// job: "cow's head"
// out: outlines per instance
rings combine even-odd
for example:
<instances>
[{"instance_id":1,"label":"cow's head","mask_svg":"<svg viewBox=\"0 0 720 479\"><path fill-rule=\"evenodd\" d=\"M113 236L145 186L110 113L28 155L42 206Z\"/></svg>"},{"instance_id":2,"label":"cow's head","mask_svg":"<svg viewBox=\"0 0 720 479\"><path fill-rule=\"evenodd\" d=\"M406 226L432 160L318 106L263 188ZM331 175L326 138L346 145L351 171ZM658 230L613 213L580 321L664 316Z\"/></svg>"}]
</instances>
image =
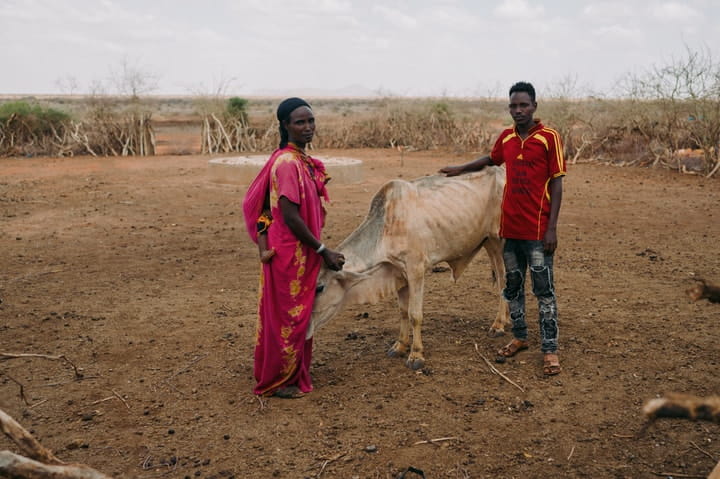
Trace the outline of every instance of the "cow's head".
<instances>
[{"instance_id":1,"label":"cow's head","mask_svg":"<svg viewBox=\"0 0 720 479\"><path fill-rule=\"evenodd\" d=\"M308 330L308 337L312 336L314 330L322 326L336 315L342 308L346 302L348 292L353 285L362 280L364 276L362 273L357 273L345 270L339 271L333 271L323 267L318 277L316 289L316 294L313 307L311 324Z\"/></svg>"}]
</instances>

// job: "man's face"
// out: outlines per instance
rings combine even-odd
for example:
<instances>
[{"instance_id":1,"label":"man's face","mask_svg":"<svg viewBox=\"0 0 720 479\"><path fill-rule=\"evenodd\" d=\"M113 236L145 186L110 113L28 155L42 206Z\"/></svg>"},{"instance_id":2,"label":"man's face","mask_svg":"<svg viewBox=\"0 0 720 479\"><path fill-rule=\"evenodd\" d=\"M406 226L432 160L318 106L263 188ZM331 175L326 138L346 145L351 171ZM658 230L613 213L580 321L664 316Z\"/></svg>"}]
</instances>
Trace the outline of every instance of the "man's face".
<instances>
[{"instance_id":1,"label":"man's face","mask_svg":"<svg viewBox=\"0 0 720 479\"><path fill-rule=\"evenodd\" d=\"M515 92L510 96L509 111L516 125L520 126L527 125L531 125L533 121L533 116L537 106L536 102L532 101L530 95L525 92Z\"/></svg>"}]
</instances>

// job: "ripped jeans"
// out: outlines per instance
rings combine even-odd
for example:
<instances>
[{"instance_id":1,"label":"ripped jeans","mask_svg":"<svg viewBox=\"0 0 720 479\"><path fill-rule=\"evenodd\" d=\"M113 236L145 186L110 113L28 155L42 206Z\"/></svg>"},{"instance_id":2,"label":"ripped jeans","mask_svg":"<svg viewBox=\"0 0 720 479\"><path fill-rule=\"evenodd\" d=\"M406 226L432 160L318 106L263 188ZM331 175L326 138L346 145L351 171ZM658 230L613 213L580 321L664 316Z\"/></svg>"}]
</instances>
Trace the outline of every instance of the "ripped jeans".
<instances>
[{"instance_id":1,"label":"ripped jeans","mask_svg":"<svg viewBox=\"0 0 720 479\"><path fill-rule=\"evenodd\" d=\"M553 280L553 256L545 254L542 241L506 239L503 254L506 271L506 285L503 291L504 298L508 302L514 337L521 340L527 340L527 327L525 319L525 275L529 265L533 292L537 299L539 312L539 324L541 339L541 352L546 353L555 353L558 346L558 323L557 304Z\"/></svg>"}]
</instances>

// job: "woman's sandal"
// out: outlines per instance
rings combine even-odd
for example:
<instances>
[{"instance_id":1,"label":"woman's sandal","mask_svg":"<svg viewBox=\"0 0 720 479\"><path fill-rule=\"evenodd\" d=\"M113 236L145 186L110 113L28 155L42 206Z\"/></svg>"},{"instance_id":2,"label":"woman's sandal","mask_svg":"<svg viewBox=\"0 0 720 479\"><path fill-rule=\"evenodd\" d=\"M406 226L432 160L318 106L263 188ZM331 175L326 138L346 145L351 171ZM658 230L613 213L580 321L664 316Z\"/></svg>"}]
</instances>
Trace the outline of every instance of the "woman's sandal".
<instances>
[{"instance_id":1,"label":"woman's sandal","mask_svg":"<svg viewBox=\"0 0 720 479\"><path fill-rule=\"evenodd\" d=\"M285 386L287 387L282 387L277 390L273 393L273 396L286 399L294 399L303 397L304 393L296 386Z\"/></svg>"},{"instance_id":2,"label":"woman's sandal","mask_svg":"<svg viewBox=\"0 0 720 479\"><path fill-rule=\"evenodd\" d=\"M513 338L511 342L501 348L497 353L498 357L507 358L512 357L522 350L528 349L529 345L528 341Z\"/></svg>"},{"instance_id":3,"label":"woman's sandal","mask_svg":"<svg viewBox=\"0 0 720 479\"><path fill-rule=\"evenodd\" d=\"M544 360L543 369L544 375L549 376L556 375L561 372L558 355L553 353L546 353L544 356Z\"/></svg>"}]
</instances>

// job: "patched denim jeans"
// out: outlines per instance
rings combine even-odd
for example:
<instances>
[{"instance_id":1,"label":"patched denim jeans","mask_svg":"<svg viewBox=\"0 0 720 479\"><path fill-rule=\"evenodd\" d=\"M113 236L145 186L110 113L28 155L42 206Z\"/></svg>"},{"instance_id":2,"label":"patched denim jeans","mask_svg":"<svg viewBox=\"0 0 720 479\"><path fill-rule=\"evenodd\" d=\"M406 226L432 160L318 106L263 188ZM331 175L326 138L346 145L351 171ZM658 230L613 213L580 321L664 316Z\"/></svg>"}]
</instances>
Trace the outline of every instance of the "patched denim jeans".
<instances>
[{"instance_id":1,"label":"patched denim jeans","mask_svg":"<svg viewBox=\"0 0 720 479\"><path fill-rule=\"evenodd\" d=\"M506 239L503 254L506 271L506 285L503 291L504 298L508 302L514 337L521 340L527 340L528 333L525 317L525 276L529 266L533 292L537 299L539 312L539 326L541 338L541 352L546 353L555 353L558 346L558 324L557 303L554 289L553 274L553 256L545 254L542 241Z\"/></svg>"}]
</instances>

